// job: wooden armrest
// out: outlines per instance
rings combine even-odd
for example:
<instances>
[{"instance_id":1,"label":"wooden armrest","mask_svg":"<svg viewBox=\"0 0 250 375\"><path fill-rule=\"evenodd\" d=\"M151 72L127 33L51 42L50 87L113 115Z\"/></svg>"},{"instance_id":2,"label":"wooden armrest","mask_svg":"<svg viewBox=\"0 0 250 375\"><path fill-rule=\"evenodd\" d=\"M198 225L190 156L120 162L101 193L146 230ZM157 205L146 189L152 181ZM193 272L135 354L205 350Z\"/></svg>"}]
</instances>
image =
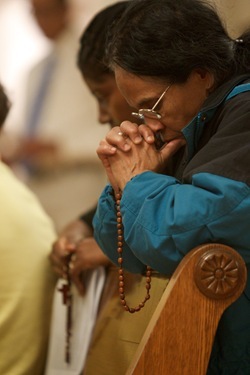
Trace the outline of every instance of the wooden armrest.
<instances>
[{"instance_id":1,"label":"wooden armrest","mask_svg":"<svg viewBox=\"0 0 250 375\"><path fill-rule=\"evenodd\" d=\"M145 374L156 375L205 375L206 373L215 334L221 316L225 309L239 297L243 291L246 283L247 273L244 261L238 252L227 246L219 244L206 244L197 247L187 254L175 271L151 319L126 375L141 375Z\"/></svg>"}]
</instances>

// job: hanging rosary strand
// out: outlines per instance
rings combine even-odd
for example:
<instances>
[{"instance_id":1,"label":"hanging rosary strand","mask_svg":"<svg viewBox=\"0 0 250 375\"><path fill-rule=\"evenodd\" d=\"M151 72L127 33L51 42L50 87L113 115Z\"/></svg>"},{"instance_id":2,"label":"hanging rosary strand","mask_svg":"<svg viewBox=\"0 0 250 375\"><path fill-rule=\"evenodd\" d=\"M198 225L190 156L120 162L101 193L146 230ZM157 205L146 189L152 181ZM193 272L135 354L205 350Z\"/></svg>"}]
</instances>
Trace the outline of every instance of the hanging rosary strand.
<instances>
[{"instance_id":1,"label":"hanging rosary strand","mask_svg":"<svg viewBox=\"0 0 250 375\"><path fill-rule=\"evenodd\" d=\"M62 293L63 299L63 304L66 305L66 325L65 330L66 328L65 345L65 362L69 364L71 360L70 345L70 341L72 333L72 309L73 299L71 291L71 286L70 265L69 267L70 263L71 256L70 254L67 258L67 262L66 279L60 289L57 289Z\"/></svg>"},{"instance_id":2,"label":"hanging rosary strand","mask_svg":"<svg viewBox=\"0 0 250 375\"><path fill-rule=\"evenodd\" d=\"M117 250L118 254L119 274L119 292L121 303L126 311L131 313L138 312L143 308L146 302L150 299L151 279L152 270L148 265L146 272L146 294L144 300L136 307L132 308L128 306L126 301L124 288L125 289L124 275L123 266L123 245L124 241L123 230L122 217L120 209L120 203L122 194L122 192L115 193L116 210L117 216Z\"/></svg>"}]
</instances>

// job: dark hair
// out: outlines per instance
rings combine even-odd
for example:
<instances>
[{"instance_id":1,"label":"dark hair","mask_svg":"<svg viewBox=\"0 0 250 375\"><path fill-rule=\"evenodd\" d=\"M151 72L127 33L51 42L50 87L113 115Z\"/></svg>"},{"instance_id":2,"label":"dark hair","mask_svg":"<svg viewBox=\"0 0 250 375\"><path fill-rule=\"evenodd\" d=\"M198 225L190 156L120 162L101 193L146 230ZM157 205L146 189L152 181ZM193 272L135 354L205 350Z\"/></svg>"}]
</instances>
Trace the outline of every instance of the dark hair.
<instances>
[{"instance_id":1,"label":"dark hair","mask_svg":"<svg viewBox=\"0 0 250 375\"><path fill-rule=\"evenodd\" d=\"M58 0L55 2L57 2L59 6L66 6L70 3L69 2L68 0Z\"/></svg>"},{"instance_id":2,"label":"dark hair","mask_svg":"<svg viewBox=\"0 0 250 375\"><path fill-rule=\"evenodd\" d=\"M112 69L111 71L104 60L106 47L106 39L109 26L115 22L123 13L127 6L128 1L120 1L105 8L96 14L84 31L80 39L80 47L77 58L77 65L83 75L96 80L101 79L102 76L106 74L113 74Z\"/></svg>"},{"instance_id":3,"label":"dark hair","mask_svg":"<svg viewBox=\"0 0 250 375\"><path fill-rule=\"evenodd\" d=\"M107 58L111 67L118 65L127 71L136 75L152 77L170 82L184 83L194 68L204 68L214 74L216 85L220 84L234 74L242 74L250 71L250 33L242 35L243 43L237 43L230 38L213 6L201 0L132 0L110 35L107 51Z\"/></svg>"},{"instance_id":4,"label":"dark hair","mask_svg":"<svg viewBox=\"0 0 250 375\"><path fill-rule=\"evenodd\" d=\"M8 98L6 94L2 85L0 83L0 128L1 128L6 118L9 111L10 105Z\"/></svg>"}]
</instances>

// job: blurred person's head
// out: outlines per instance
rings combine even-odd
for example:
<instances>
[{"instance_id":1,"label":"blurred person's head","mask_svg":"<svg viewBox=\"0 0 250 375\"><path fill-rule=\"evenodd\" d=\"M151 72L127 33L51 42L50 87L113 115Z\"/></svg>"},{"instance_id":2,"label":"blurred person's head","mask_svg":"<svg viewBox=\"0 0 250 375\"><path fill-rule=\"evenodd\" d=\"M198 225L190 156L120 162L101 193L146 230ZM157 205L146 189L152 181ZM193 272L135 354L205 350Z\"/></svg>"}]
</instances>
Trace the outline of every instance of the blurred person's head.
<instances>
[{"instance_id":1,"label":"blurred person's head","mask_svg":"<svg viewBox=\"0 0 250 375\"><path fill-rule=\"evenodd\" d=\"M134 118L131 115L132 109L125 100L117 87L114 74L108 67L105 62L106 40L107 33L110 25L118 20L126 8L129 1L120 1L107 7L96 14L84 31L80 40L80 48L78 54L78 59L77 64L88 87L97 100L98 104L98 119L101 124L110 124L112 127L118 125L125 120L131 120L135 122Z\"/></svg>"},{"instance_id":2,"label":"blurred person's head","mask_svg":"<svg viewBox=\"0 0 250 375\"><path fill-rule=\"evenodd\" d=\"M67 0L31 0L32 10L34 16L40 28L46 37L52 40L56 39L67 26L69 19L69 6Z\"/></svg>"},{"instance_id":3,"label":"blurred person's head","mask_svg":"<svg viewBox=\"0 0 250 375\"><path fill-rule=\"evenodd\" d=\"M10 106L10 104L7 96L2 85L0 83L0 129L1 129L8 114Z\"/></svg>"}]
</instances>

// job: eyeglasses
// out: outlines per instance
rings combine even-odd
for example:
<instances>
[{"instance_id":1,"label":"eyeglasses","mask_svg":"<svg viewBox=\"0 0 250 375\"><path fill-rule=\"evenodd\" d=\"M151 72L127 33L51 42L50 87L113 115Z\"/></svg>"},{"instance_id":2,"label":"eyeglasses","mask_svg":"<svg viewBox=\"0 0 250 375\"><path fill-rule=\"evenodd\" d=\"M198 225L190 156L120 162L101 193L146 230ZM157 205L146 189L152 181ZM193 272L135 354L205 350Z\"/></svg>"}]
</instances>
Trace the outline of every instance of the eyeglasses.
<instances>
[{"instance_id":1,"label":"eyeglasses","mask_svg":"<svg viewBox=\"0 0 250 375\"><path fill-rule=\"evenodd\" d=\"M139 109L138 112L132 112L132 114L133 116L142 120L144 120L145 116L146 118L155 119L161 119L162 117L162 116L159 112L155 111L155 109L161 101L171 85L169 85L164 91L161 95L157 101L151 109Z\"/></svg>"}]
</instances>

